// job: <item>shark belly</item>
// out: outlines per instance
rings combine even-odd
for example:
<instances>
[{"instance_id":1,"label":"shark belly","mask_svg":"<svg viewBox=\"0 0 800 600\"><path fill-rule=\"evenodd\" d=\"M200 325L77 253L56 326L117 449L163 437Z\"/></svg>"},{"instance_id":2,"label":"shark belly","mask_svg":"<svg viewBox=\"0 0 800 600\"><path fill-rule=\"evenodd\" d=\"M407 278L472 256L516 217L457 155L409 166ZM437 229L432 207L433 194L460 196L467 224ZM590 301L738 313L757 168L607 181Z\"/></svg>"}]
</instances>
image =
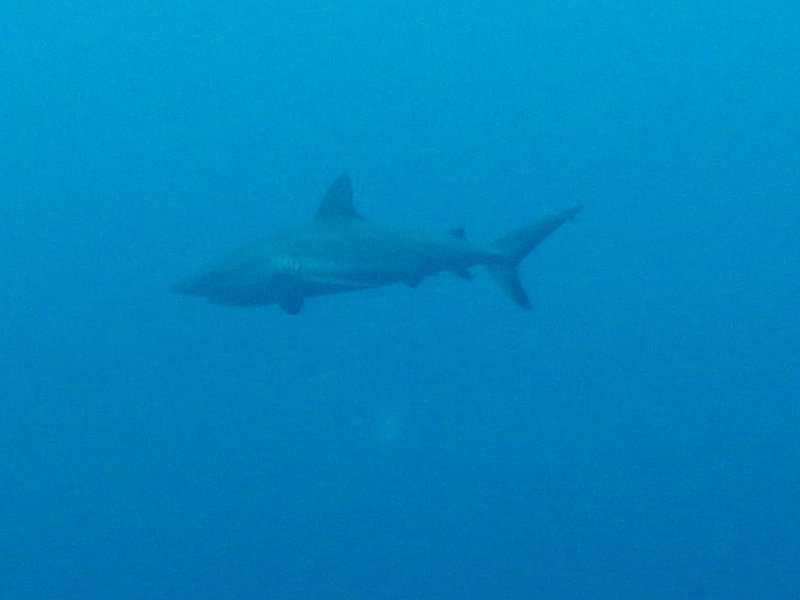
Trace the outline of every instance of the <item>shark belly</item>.
<instances>
[{"instance_id":1,"label":"shark belly","mask_svg":"<svg viewBox=\"0 0 800 600\"><path fill-rule=\"evenodd\" d=\"M311 289L317 288L319 292L313 295L385 286L400 283L416 286L423 279L443 271L464 272L471 266L481 261L481 257L469 249L438 244L434 241L413 240L411 244L389 239L380 240L369 238L360 243L350 239L346 245L336 248L327 248L322 260L319 255L300 259L299 279Z\"/></svg>"}]
</instances>

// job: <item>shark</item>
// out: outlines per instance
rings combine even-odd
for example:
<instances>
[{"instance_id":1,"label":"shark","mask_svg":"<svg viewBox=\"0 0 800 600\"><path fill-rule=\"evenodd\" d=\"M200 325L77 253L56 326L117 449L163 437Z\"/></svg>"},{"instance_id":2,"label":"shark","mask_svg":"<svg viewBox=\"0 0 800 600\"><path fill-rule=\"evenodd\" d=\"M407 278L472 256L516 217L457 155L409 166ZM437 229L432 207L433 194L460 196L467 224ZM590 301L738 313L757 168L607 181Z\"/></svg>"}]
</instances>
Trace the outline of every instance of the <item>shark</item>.
<instances>
[{"instance_id":1,"label":"shark","mask_svg":"<svg viewBox=\"0 0 800 600\"><path fill-rule=\"evenodd\" d=\"M582 206L576 205L512 232L483 247L471 244L461 228L437 235L387 226L364 218L354 207L351 179L344 172L330 186L310 222L241 248L197 273L176 282L171 289L177 293L203 297L215 304L241 307L275 305L291 315L299 314L306 300L313 297L370 289L399 283L415 288L424 279L443 272L450 272L463 279L472 279L471 267L480 265L485 267L508 297L520 308L531 309L531 301L519 278L518 267L528 254L546 238L581 212Z\"/></svg>"}]
</instances>

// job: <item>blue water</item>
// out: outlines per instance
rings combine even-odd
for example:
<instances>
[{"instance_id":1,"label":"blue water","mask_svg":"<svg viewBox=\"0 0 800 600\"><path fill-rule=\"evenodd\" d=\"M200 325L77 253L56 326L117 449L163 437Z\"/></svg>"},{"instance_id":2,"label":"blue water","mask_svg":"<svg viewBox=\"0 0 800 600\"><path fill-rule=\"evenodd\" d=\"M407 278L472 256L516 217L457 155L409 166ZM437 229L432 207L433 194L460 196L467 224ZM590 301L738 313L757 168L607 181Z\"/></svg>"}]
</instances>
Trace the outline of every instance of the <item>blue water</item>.
<instances>
[{"instance_id":1,"label":"blue water","mask_svg":"<svg viewBox=\"0 0 800 600\"><path fill-rule=\"evenodd\" d=\"M158 2L6 0L0 9L0 591L2 599L490 599L796 598L800 579L800 4L767 0L649 3L576 0L535 2ZM536 308L529 314L512 305L479 268L472 283L445 275L413 289L398 287L310 300L297 318L273 308L234 309L168 293L171 282L243 243L308 220L330 181L345 169L353 177L358 210L376 220L438 232L462 225L477 244L577 202L587 207L524 262L522 275Z\"/></svg>"}]
</instances>

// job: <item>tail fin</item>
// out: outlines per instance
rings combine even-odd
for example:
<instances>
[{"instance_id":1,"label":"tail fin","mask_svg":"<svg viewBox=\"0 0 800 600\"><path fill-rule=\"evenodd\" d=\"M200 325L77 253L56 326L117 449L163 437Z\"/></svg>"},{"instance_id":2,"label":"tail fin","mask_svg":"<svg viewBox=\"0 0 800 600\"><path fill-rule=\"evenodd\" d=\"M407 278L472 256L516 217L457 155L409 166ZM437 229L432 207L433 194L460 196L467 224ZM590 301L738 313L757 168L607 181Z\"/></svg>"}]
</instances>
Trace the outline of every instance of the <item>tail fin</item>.
<instances>
[{"instance_id":1,"label":"tail fin","mask_svg":"<svg viewBox=\"0 0 800 600\"><path fill-rule=\"evenodd\" d=\"M557 214L547 217L536 223L520 229L500 238L491 244L490 248L496 255L497 260L489 262L487 266L495 280L517 305L525 309L531 309L531 304L527 294L518 276L517 267L532 250L542 241L562 225L576 216L581 210L583 206L575 206Z\"/></svg>"}]
</instances>

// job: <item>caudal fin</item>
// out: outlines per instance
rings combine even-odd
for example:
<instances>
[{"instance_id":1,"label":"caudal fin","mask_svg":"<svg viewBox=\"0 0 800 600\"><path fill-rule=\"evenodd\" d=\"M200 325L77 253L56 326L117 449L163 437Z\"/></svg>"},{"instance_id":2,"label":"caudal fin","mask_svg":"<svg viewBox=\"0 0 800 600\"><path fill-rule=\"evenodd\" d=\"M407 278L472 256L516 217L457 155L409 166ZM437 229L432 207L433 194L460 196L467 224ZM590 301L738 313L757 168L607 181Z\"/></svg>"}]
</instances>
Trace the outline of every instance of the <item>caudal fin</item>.
<instances>
[{"instance_id":1,"label":"caudal fin","mask_svg":"<svg viewBox=\"0 0 800 600\"><path fill-rule=\"evenodd\" d=\"M575 217L581 210L583 206L576 206L542 219L534 224L525 227L500 238L491 244L490 248L495 254L496 260L490 261L487 266L494 279L512 300L521 308L530 309L531 303L518 275L517 267L532 250L547 237L565 223Z\"/></svg>"}]
</instances>

